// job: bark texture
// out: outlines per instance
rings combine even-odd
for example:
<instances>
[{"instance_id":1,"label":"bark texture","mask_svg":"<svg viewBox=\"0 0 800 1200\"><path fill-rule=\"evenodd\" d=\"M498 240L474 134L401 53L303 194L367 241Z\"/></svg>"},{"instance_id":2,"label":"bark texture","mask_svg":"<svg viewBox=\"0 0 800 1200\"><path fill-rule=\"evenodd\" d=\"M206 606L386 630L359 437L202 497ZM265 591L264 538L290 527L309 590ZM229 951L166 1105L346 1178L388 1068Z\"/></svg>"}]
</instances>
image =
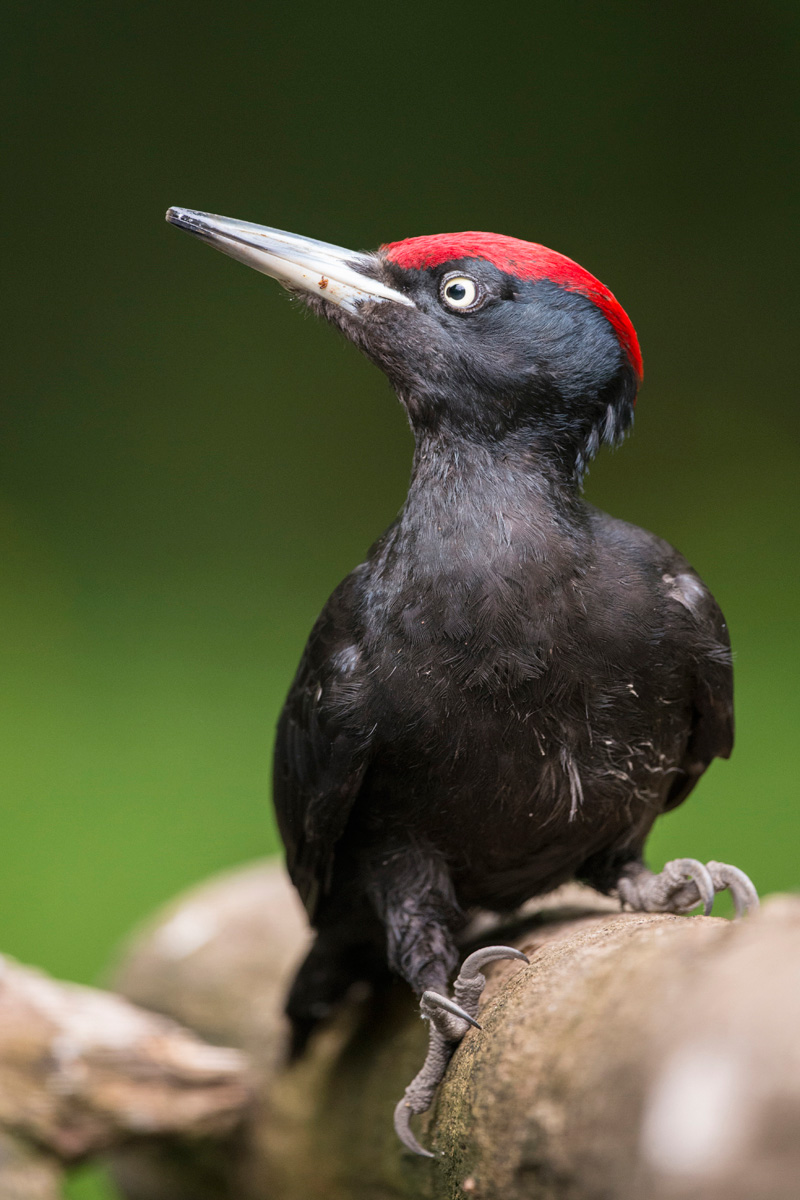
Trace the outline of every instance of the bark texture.
<instances>
[{"instance_id":1,"label":"bark texture","mask_svg":"<svg viewBox=\"0 0 800 1200\"><path fill-rule=\"evenodd\" d=\"M118 987L133 1000L176 1018L210 1040L242 1048L252 1061L259 1095L244 1124L231 1135L191 1147L183 1137L141 1140L113 1158L117 1177L129 1200L366 1200L477 1197L487 1200L754 1200L797 1200L800 1184L800 897L773 897L758 916L738 925L712 918L620 913L615 905L583 889L569 888L535 906L513 930L477 930L474 942L507 941L532 957L530 967L505 962L490 968L481 1013L482 1031L471 1031L457 1051L421 1138L439 1153L434 1162L402 1153L392 1131L392 1108L423 1059L427 1036L413 999L402 986L379 998L354 997L315 1039L303 1061L288 1069L283 1062L286 1029L281 1009L286 986L310 938L298 901L279 867L258 864L212 882L181 900L135 942L118 971Z\"/></svg>"},{"instance_id":2,"label":"bark texture","mask_svg":"<svg viewBox=\"0 0 800 1200\"><path fill-rule=\"evenodd\" d=\"M250 1097L244 1057L239 1051L208 1045L164 1017L143 1011L120 997L94 989L62 983L6 958L0 958L0 1197L4 1200L53 1200L60 1195L64 1166L139 1136L179 1132L184 1138L203 1139L221 1134L235 1125Z\"/></svg>"}]
</instances>

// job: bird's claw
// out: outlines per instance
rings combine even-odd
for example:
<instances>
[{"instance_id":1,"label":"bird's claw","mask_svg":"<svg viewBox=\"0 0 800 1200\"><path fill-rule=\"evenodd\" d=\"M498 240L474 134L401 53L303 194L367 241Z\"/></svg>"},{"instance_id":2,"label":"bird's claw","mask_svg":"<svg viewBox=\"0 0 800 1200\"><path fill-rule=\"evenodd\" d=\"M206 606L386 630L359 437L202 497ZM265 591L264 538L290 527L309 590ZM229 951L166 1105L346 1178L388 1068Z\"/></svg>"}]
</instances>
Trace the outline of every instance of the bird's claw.
<instances>
[{"instance_id":1,"label":"bird's claw","mask_svg":"<svg viewBox=\"0 0 800 1200\"><path fill-rule=\"evenodd\" d=\"M418 1112L423 1112L426 1108L417 1108L409 1097L407 1088L403 1098L398 1103L394 1111L394 1126L396 1134L408 1150L419 1156L431 1158L435 1158L435 1154L421 1145L411 1129L410 1124L410 1118Z\"/></svg>"},{"instance_id":2,"label":"bird's claw","mask_svg":"<svg viewBox=\"0 0 800 1200\"><path fill-rule=\"evenodd\" d=\"M660 874L653 874L642 867L631 873L625 873L618 883L618 891L622 901L638 911L687 913L702 902L705 915L711 915L715 893L729 889L733 900L737 918L758 908L759 902L755 887L743 871L728 864L712 862L705 864L688 857L668 862Z\"/></svg>"},{"instance_id":3,"label":"bird's claw","mask_svg":"<svg viewBox=\"0 0 800 1200\"><path fill-rule=\"evenodd\" d=\"M671 876L670 883L674 880L675 888L673 899L677 901L683 911L689 911L699 903L703 903L704 915L710 915L713 907L715 892L714 884L707 866L698 860L687 858L674 860L666 865L662 874ZM698 892L698 899L693 899L693 891ZM689 893L688 897L683 893Z\"/></svg>"},{"instance_id":4,"label":"bird's claw","mask_svg":"<svg viewBox=\"0 0 800 1200\"><path fill-rule=\"evenodd\" d=\"M421 997L420 1008L423 1017L430 1020L447 1040L458 1041L463 1035L463 1031L458 1027L454 1027L453 1023L442 1017L443 1012L451 1015L473 1027L480 1030L480 1024L463 1008L452 1000L433 991L427 989Z\"/></svg>"},{"instance_id":5,"label":"bird's claw","mask_svg":"<svg viewBox=\"0 0 800 1200\"><path fill-rule=\"evenodd\" d=\"M474 1017L477 1015L479 1001L486 981L481 969L491 962L506 959L514 959L528 963L528 957L522 952L508 946L489 946L476 950L465 959L453 987L454 996L459 1005Z\"/></svg>"},{"instance_id":6,"label":"bird's claw","mask_svg":"<svg viewBox=\"0 0 800 1200\"><path fill-rule=\"evenodd\" d=\"M758 894L750 878L740 869L729 864L712 861L706 864L714 883L715 891L729 890L733 901L737 920L743 916L757 911L760 905Z\"/></svg>"},{"instance_id":7,"label":"bird's claw","mask_svg":"<svg viewBox=\"0 0 800 1200\"><path fill-rule=\"evenodd\" d=\"M411 1116L425 1112L430 1108L437 1088L444 1074L458 1042L441 1031L432 1011L426 1014L423 1007L423 1015L430 1016L430 1026L428 1050L423 1066L406 1089L402 1099L397 1104L394 1113L394 1128L402 1143L415 1154L431 1158L435 1156L418 1142L410 1126ZM431 997L435 997L437 1001L444 999L435 993L426 992L427 1004L431 1004ZM437 1008L434 1000L433 1009Z\"/></svg>"},{"instance_id":8,"label":"bird's claw","mask_svg":"<svg viewBox=\"0 0 800 1200\"><path fill-rule=\"evenodd\" d=\"M394 1111L394 1125L396 1133L405 1146L415 1154L427 1157L436 1157L421 1145L410 1128L411 1116L428 1111L456 1047L470 1026L480 1030L481 1026L476 1019L479 1000L486 981L481 969L490 962L502 959L513 959L528 962L527 956L511 947L496 946L483 948L470 955L464 962L454 985L455 1001L434 991L426 990L421 997L420 1007L422 1016L430 1022L429 1046L423 1067L408 1087Z\"/></svg>"}]
</instances>

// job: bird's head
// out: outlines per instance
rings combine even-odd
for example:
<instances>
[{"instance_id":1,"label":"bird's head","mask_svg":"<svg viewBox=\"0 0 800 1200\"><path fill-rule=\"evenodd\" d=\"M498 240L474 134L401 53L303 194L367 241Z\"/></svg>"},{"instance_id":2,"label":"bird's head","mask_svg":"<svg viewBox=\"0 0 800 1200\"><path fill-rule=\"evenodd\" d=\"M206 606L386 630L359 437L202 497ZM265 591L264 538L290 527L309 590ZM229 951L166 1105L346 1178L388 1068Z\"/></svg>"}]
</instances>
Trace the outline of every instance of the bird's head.
<instances>
[{"instance_id":1,"label":"bird's head","mask_svg":"<svg viewBox=\"0 0 800 1200\"><path fill-rule=\"evenodd\" d=\"M476 232L418 237L385 245L373 253L360 253L267 227L173 207L166 218L218 249L275 278L336 325L386 373L406 408L415 432L544 453L568 473L580 476L602 442L618 442L630 424L643 366L636 333L626 313L606 286L572 260L540 245L505 236Z\"/></svg>"}]
</instances>

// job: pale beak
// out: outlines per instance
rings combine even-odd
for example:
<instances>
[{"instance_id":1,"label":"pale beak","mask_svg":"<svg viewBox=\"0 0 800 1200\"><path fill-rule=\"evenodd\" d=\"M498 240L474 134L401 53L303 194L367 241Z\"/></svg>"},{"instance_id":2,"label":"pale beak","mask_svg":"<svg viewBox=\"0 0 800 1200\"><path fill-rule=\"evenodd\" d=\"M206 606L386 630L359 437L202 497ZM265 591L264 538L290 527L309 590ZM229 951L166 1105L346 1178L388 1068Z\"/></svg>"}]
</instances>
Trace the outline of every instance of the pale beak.
<instances>
[{"instance_id":1,"label":"pale beak","mask_svg":"<svg viewBox=\"0 0 800 1200\"><path fill-rule=\"evenodd\" d=\"M388 301L414 307L413 301L402 293L372 278L358 269L376 262L372 255L356 252L315 239L306 238L273 228L207 213L173 207L166 214L167 221L205 241L209 245L277 280L290 290L318 296L352 313L357 313L362 303L369 301Z\"/></svg>"}]
</instances>

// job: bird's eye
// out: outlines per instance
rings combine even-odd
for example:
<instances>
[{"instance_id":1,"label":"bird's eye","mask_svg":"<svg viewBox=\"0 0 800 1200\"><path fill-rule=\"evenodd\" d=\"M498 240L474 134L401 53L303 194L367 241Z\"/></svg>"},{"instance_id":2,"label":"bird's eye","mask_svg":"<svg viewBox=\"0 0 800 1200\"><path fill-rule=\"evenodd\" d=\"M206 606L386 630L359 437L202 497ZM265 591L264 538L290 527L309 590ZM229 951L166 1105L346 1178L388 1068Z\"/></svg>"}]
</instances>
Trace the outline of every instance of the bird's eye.
<instances>
[{"instance_id":1,"label":"bird's eye","mask_svg":"<svg viewBox=\"0 0 800 1200\"><path fill-rule=\"evenodd\" d=\"M457 310L467 310L476 307L479 300L479 291L477 283L469 277L461 275L451 275L445 277L441 282L440 292L443 303L449 308Z\"/></svg>"}]
</instances>

